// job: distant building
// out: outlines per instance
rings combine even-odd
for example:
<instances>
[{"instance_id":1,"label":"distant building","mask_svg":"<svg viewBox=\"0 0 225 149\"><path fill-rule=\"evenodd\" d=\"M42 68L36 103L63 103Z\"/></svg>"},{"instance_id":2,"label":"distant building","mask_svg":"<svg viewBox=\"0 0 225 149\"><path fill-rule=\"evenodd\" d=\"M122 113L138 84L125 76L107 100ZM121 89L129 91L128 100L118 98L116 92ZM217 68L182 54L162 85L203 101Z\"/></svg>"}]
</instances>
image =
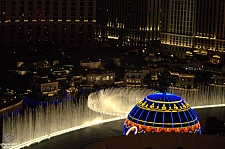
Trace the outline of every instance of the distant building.
<instances>
[{"instance_id":1,"label":"distant building","mask_svg":"<svg viewBox=\"0 0 225 149\"><path fill-rule=\"evenodd\" d=\"M162 3L161 24L161 32L160 39L162 46L170 51L179 57L189 57L196 56L200 55L209 57L214 58L213 63L223 63L224 50L225 42L224 38L225 32L225 17L224 19L225 11L224 9L225 5L225 1L221 0L167 0Z\"/></svg>"},{"instance_id":2,"label":"distant building","mask_svg":"<svg viewBox=\"0 0 225 149\"><path fill-rule=\"evenodd\" d=\"M96 37L97 41L102 42L102 43L107 42L113 45L118 46L141 46L145 47L149 44L154 44L150 41L155 41L159 40L160 22L160 16L161 0L112 0L97 0L97 16Z\"/></svg>"},{"instance_id":3,"label":"distant building","mask_svg":"<svg viewBox=\"0 0 225 149\"><path fill-rule=\"evenodd\" d=\"M182 73L184 74L177 72L170 72L171 78L173 78L176 82L176 84L173 84L172 87L176 87L186 89L194 89L195 85L194 83L195 75L193 74L186 74Z\"/></svg>"},{"instance_id":4,"label":"distant building","mask_svg":"<svg viewBox=\"0 0 225 149\"><path fill-rule=\"evenodd\" d=\"M224 87L225 87L225 76L216 76L214 77L213 78L214 82L213 85Z\"/></svg>"},{"instance_id":5,"label":"distant building","mask_svg":"<svg viewBox=\"0 0 225 149\"><path fill-rule=\"evenodd\" d=\"M29 85L29 89L33 92L39 93L40 97L39 95L39 98L47 97L50 97L58 94L58 82L55 82L50 79L51 78L45 77L38 77L40 78L36 78L31 82L29 82L28 87Z\"/></svg>"},{"instance_id":6,"label":"distant building","mask_svg":"<svg viewBox=\"0 0 225 149\"><path fill-rule=\"evenodd\" d=\"M194 81L195 75L193 74L179 74L177 82L177 86L183 88L189 89L193 89L194 87Z\"/></svg>"},{"instance_id":7,"label":"distant building","mask_svg":"<svg viewBox=\"0 0 225 149\"><path fill-rule=\"evenodd\" d=\"M194 32L195 26L195 20L196 0L168 0L163 3L162 3L161 34L161 43L163 47L173 51L178 57L185 57L185 52L188 48L192 48L194 46L193 39ZM187 47L187 49L184 48Z\"/></svg>"},{"instance_id":8,"label":"distant building","mask_svg":"<svg viewBox=\"0 0 225 149\"><path fill-rule=\"evenodd\" d=\"M91 69L96 69L100 68L101 64L101 61L92 61L88 59L89 60L86 60L80 61L80 65L84 68Z\"/></svg>"},{"instance_id":9,"label":"distant building","mask_svg":"<svg viewBox=\"0 0 225 149\"><path fill-rule=\"evenodd\" d=\"M74 69L74 65L63 65L62 68L63 71L67 74L71 73Z\"/></svg>"},{"instance_id":10,"label":"distant building","mask_svg":"<svg viewBox=\"0 0 225 149\"><path fill-rule=\"evenodd\" d=\"M95 42L94 38L96 19L96 1L94 0L31 0L1 0L0 5L0 45L10 46L23 45L30 47L34 47L38 46L49 45L74 46L76 47L85 46L93 46Z\"/></svg>"},{"instance_id":11,"label":"distant building","mask_svg":"<svg viewBox=\"0 0 225 149\"><path fill-rule=\"evenodd\" d=\"M24 75L30 72L28 68L26 67L19 67L15 69L15 73L19 74L20 75Z\"/></svg>"},{"instance_id":12,"label":"distant building","mask_svg":"<svg viewBox=\"0 0 225 149\"><path fill-rule=\"evenodd\" d=\"M192 71L201 70L203 67L203 63L202 65L201 61L194 59L192 60L189 61L191 62L188 62L186 69L187 70Z\"/></svg>"},{"instance_id":13,"label":"distant building","mask_svg":"<svg viewBox=\"0 0 225 149\"><path fill-rule=\"evenodd\" d=\"M147 68L126 68L124 76L124 82L123 80L124 86L142 86L143 84L143 80L145 76L149 73L149 69Z\"/></svg>"},{"instance_id":14,"label":"distant building","mask_svg":"<svg viewBox=\"0 0 225 149\"><path fill-rule=\"evenodd\" d=\"M85 71L82 77L82 81L86 83L88 85L112 85L115 81L115 72L110 71L105 69L88 69L90 70Z\"/></svg>"}]
</instances>

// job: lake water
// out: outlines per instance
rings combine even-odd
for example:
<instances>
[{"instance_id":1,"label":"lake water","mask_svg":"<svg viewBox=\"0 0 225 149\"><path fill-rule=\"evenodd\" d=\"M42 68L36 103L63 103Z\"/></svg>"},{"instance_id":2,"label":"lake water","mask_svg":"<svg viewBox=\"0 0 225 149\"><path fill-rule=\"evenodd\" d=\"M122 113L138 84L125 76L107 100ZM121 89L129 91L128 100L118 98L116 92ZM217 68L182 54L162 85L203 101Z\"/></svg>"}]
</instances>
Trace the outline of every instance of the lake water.
<instances>
[{"instance_id":1,"label":"lake water","mask_svg":"<svg viewBox=\"0 0 225 149\"><path fill-rule=\"evenodd\" d=\"M91 144L98 141L113 137L120 136L122 135L122 128L124 120L117 120L119 121L115 121L102 124L96 125L82 129L76 131L61 135L61 136L51 138L51 139L43 141L38 144L31 145L28 149L82 149ZM202 130L204 131L206 119L207 117L214 116L221 120L225 121L225 107L221 107L223 108L216 108L198 109L194 109L197 114L200 120L200 122L202 126Z\"/></svg>"}]
</instances>

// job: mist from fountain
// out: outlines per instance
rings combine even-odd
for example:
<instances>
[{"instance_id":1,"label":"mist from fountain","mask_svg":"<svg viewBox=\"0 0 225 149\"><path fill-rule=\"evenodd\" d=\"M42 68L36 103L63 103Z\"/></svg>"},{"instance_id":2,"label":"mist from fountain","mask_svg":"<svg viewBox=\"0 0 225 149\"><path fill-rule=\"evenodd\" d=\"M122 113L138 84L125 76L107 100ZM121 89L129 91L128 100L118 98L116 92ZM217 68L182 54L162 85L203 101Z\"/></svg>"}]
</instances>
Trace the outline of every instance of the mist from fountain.
<instances>
[{"instance_id":1,"label":"mist from fountain","mask_svg":"<svg viewBox=\"0 0 225 149\"><path fill-rule=\"evenodd\" d=\"M98 92L91 93L88 98L88 104L89 108L93 110L101 113L113 115L118 116L122 116L122 117L126 116L128 112L132 109L134 105L145 97L150 94L155 93L155 91L151 89L141 88L132 88L126 87L124 88L115 88L103 89Z\"/></svg>"},{"instance_id":2,"label":"mist from fountain","mask_svg":"<svg viewBox=\"0 0 225 149\"><path fill-rule=\"evenodd\" d=\"M5 117L3 121L3 143L7 144L15 144L11 147L16 149L31 145L32 144L58 135L88 126L101 123L112 120L115 120L113 116L100 114L88 108L86 103L86 99L81 98L75 105L73 101L69 100L67 102L56 105L50 105L46 107L41 106L34 109L28 108L24 110L23 114L19 114L15 116L9 117ZM4 134L13 138L8 142L4 140Z\"/></svg>"},{"instance_id":3,"label":"mist from fountain","mask_svg":"<svg viewBox=\"0 0 225 149\"><path fill-rule=\"evenodd\" d=\"M181 90L177 88L170 88L169 91L170 93L175 94L181 97L188 103L193 107L199 107L199 108L203 106L208 106L208 107L217 105L221 105L225 104L225 88L221 87L213 86L214 87L206 86L200 86L199 89L191 90Z\"/></svg>"},{"instance_id":4,"label":"mist from fountain","mask_svg":"<svg viewBox=\"0 0 225 149\"><path fill-rule=\"evenodd\" d=\"M136 104L145 97L150 94L156 92L156 91L148 89L134 88L123 88L115 89L111 88L113 89L105 89L98 91L100 92L91 93L88 98L88 104L89 108L93 110L101 113L119 116L127 116L127 115L133 107ZM193 109L201 108L218 107L225 106L225 88L217 87L201 87L198 89L190 90L186 90L179 88L169 88L168 92L174 94L175 94L181 97L188 103L190 104Z\"/></svg>"},{"instance_id":5,"label":"mist from fountain","mask_svg":"<svg viewBox=\"0 0 225 149\"><path fill-rule=\"evenodd\" d=\"M50 105L46 107L41 106L35 109L25 109L23 114L19 114L16 116L9 117L5 117L3 121L3 141L4 141L4 135L11 136L12 139L8 142L4 142L2 143L13 143L18 144L11 147L16 149L24 147L58 135L93 125L106 122L125 118L130 111L133 106L141 100L148 95L157 92L149 89L135 88L113 88L109 89L104 89L94 93L90 94L87 101L86 97L79 98L76 104L70 100L64 103L61 103L57 105ZM170 89L169 92L179 95L193 107L196 106L209 105L213 106L216 104L221 105L225 103L224 95L225 91L223 88L207 87L201 87L198 91L192 92L186 90L182 91L177 89ZM72 98L69 95L68 98Z\"/></svg>"}]
</instances>

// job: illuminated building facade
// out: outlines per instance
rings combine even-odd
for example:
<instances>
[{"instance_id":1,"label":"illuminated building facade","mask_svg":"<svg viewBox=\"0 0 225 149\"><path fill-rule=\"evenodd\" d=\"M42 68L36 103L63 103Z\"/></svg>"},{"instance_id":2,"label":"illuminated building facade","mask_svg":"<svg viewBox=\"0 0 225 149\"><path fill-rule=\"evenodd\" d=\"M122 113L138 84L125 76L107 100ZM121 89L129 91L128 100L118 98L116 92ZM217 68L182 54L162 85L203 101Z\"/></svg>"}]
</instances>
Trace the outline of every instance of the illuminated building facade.
<instances>
[{"instance_id":1,"label":"illuminated building facade","mask_svg":"<svg viewBox=\"0 0 225 149\"><path fill-rule=\"evenodd\" d=\"M86 82L89 85L112 85L115 81L115 72L104 69L90 69L86 71L85 72L82 77L82 80Z\"/></svg>"},{"instance_id":2,"label":"illuminated building facade","mask_svg":"<svg viewBox=\"0 0 225 149\"><path fill-rule=\"evenodd\" d=\"M159 40L160 20L160 14L161 0L122 0L124 1L118 0L97 0L97 16L96 37L97 41L104 42L108 42L115 45L122 46L142 46L146 47L147 44L151 44L150 41Z\"/></svg>"},{"instance_id":3,"label":"illuminated building facade","mask_svg":"<svg viewBox=\"0 0 225 149\"><path fill-rule=\"evenodd\" d=\"M33 46L50 44L57 45L82 46L93 46L94 42L94 33L96 21L96 0L19 0L1 0L0 3L0 36L0 45L10 46L21 45Z\"/></svg>"},{"instance_id":4,"label":"illuminated building facade","mask_svg":"<svg viewBox=\"0 0 225 149\"><path fill-rule=\"evenodd\" d=\"M194 47L193 42L194 38L193 37L195 30L195 18L196 0L168 0L163 3L162 8L162 18L161 16L162 21L161 34L161 42L163 46L164 47L169 50L174 51L179 57L183 57L186 56L181 54L185 54L185 50Z\"/></svg>"},{"instance_id":5,"label":"illuminated building facade","mask_svg":"<svg viewBox=\"0 0 225 149\"><path fill-rule=\"evenodd\" d=\"M223 62L224 56L223 52L225 52L224 47L225 49L225 16L224 18L225 12L225 1L223 0L197 0L196 22L196 31L194 37L195 35L195 43L194 47L198 50L193 51L196 53L204 53L204 49L207 52L211 53L210 61L213 63L219 63Z\"/></svg>"},{"instance_id":6,"label":"illuminated building facade","mask_svg":"<svg viewBox=\"0 0 225 149\"><path fill-rule=\"evenodd\" d=\"M122 134L125 135L141 133L192 133L201 134L201 128L198 117L194 111L189 104L184 101L181 97L172 94L166 93L154 93L156 94L151 94L146 97L141 101L137 103L137 105L131 110L126 119L124 125Z\"/></svg>"},{"instance_id":7,"label":"illuminated building facade","mask_svg":"<svg viewBox=\"0 0 225 149\"><path fill-rule=\"evenodd\" d=\"M180 57L191 56L198 54L199 55L207 55L212 58L216 58L218 63L220 61L223 55L225 43L224 37L225 33L225 20L224 16L225 10L225 1L221 0L169 0L162 3L162 15L161 19L162 23L161 32L161 43L163 47L169 50L173 53Z\"/></svg>"}]
</instances>

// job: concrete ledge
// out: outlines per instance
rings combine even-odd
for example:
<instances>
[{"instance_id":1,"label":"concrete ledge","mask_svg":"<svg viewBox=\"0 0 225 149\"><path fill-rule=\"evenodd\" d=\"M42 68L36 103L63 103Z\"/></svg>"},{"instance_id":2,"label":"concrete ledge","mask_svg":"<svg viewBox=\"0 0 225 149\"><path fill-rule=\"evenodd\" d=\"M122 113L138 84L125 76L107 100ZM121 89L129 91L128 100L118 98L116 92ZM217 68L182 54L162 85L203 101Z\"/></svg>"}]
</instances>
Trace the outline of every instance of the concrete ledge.
<instances>
[{"instance_id":1,"label":"concrete ledge","mask_svg":"<svg viewBox=\"0 0 225 149\"><path fill-rule=\"evenodd\" d=\"M123 148L132 149L146 149L150 148L155 149L177 149L177 147L181 147L184 149L224 149L225 147L225 137L210 135L187 134L167 134L163 133L159 134L153 133L147 133L145 134L131 135L126 137L124 136L119 137L115 137L98 142L95 143L85 148L86 149L119 149Z\"/></svg>"}]
</instances>

